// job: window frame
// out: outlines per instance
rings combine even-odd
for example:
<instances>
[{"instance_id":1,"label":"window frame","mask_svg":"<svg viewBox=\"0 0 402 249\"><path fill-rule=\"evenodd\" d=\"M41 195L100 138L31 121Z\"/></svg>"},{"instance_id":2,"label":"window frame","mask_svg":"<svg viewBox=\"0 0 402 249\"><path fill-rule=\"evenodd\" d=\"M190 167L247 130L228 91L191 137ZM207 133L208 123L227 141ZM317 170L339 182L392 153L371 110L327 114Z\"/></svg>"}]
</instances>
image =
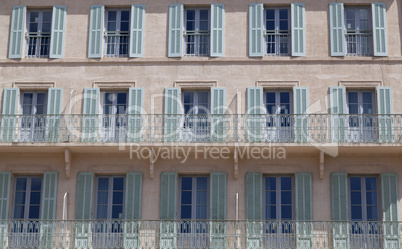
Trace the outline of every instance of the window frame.
<instances>
[{"instance_id":1,"label":"window frame","mask_svg":"<svg viewBox=\"0 0 402 249\"><path fill-rule=\"evenodd\" d=\"M295 179L294 175L288 175L284 174L286 175L263 175L263 181L264 185L263 192L263 201L264 205L263 214L264 220L269 221L290 221L294 220L295 216ZM289 177L291 180L291 198L292 202L291 205L292 215L291 213L292 218L290 219L282 219L282 213L281 206L282 208L281 197L282 190L281 185L281 178L285 178L283 177ZM276 195L276 205L275 203L276 211L276 218L275 220L269 219L267 219L266 207L267 207L267 200L266 195L268 191L267 190L267 178L275 178L276 180L276 187L275 191ZM279 207L281 208L278 208L278 204L280 204Z\"/></svg>"},{"instance_id":2,"label":"window frame","mask_svg":"<svg viewBox=\"0 0 402 249\"><path fill-rule=\"evenodd\" d=\"M94 220L121 220L125 218L125 197L126 187L125 185L126 181L126 177L122 175L99 175L95 176L95 198L94 196L95 202L93 214L94 216ZM123 187L122 194L123 192L122 207L122 217L120 218L110 218L108 217L112 217L113 201L113 195L114 189L109 187L112 186L113 188L113 179L116 178L122 178L123 180ZM98 200L99 180L101 178L108 178L108 188L107 192L108 192L107 214L108 218L97 218L98 216Z\"/></svg>"},{"instance_id":3,"label":"window frame","mask_svg":"<svg viewBox=\"0 0 402 249\"><path fill-rule=\"evenodd\" d=\"M12 219L21 219L21 218L13 218L15 217L15 213L16 207L15 209L16 202L17 184L17 180L26 178L27 180L25 194L24 214L24 218L22 218L24 220L30 220L29 216L29 212L31 193L31 184L32 178L40 178L41 180L40 198L38 219L41 219L41 210L43 202L43 198L42 194L43 190L43 176L41 175L31 175L25 176L27 175L23 175L19 176L15 176L13 180L14 185L13 188L14 193L13 196L13 200L12 205L13 209L12 214ZM28 191L28 187L29 185L29 189Z\"/></svg>"},{"instance_id":4,"label":"window frame","mask_svg":"<svg viewBox=\"0 0 402 249\"><path fill-rule=\"evenodd\" d=\"M209 211L210 203L210 175L179 175L178 180L178 204L177 216L178 220L199 220L196 218L197 212L196 214L197 202L196 194L198 190L196 187L197 187L197 181L193 180L199 177L205 177L207 180L207 188L206 193L207 191L206 204L206 219L204 220L208 220L210 216L210 209ZM191 192L192 192L191 213L192 218L190 219L185 219L181 218L182 216L181 208L182 204L182 178L185 177L191 177L192 179L192 188Z\"/></svg>"},{"instance_id":5,"label":"window frame","mask_svg":"<svg viewBox=\"0 0 402 249\"><path fill-rule=\"evenodd\" d=\"M290 6L282 6L276 7L272 6L272 7L263 6L263 27L264 43L263 50L264 56L291 56L292 44L291 21L291 10ZM280 27L280 10L285 10L286 8L288 15L287 23L288 21L288 32L286 33L281 32ZM288 35L288 53L280 53L280 37L277 36L282 34L283 35ZM268 19L267 12L269 10L274 10L274 22L275 30L268 30L267 27L267 17ZM274 35L275 39L275 53L268 53L267 45L268 43L268 35Z\"/></svg>"},{"instance_id":6,"label":"window frame","mask_svg":"<svg viewBox=\"0 0 402 249\"><path fill-rule=\"evenodd\" d=\"M211 35L211 7L184 7L183 22L183 56L194 57L192 56L199 57L210 57ZM208 31L200 30L200 11L204 10L208 10ZM187 30L187 11L192 11L190 10L195 10L194 30ZM187 38L192 34L195 38L193 48L195 54L187 53ZM207 43L206 54L200 54L200 36L205 36L203 35L207 36Z\"/></svg>"},{"instance_id":7,"label":"window frame","mask_svg":"<svg viewBox=\"0 0 402 249\"><path fill-rule=\"evenodd\" d=\"M347 114L354 115L374 115L377 113L375 99L375 91L371 90L360 90L350 89L346 89L346 110ZM369 91L372 95L372 102L371 102L373 113L369 114L364 114L363 111L363 105L365 104L363 101L363 93L368 93ZM358 103L357 102L358 110L358 114L350 114L349 105L349 93L352 93L355 92L357 93Z\"/></svg>"},{"instance_id":8,"label":"window frame","mask_svg":"<svg viewBox=\"0 0 402 249\"><path fill-rule=\"evenodd\" d=\"M47 91L36 91L22 90L20 96L20 115L46 115L47 113L48 103L49 92ZM23 114L24 100L25 93L26 94L31 94L31 93L33 94L33 98L31 106L31 114ZM42 114L37 114L37 95L40 93L44 93L46 94L44 106L44 113Z\"/></svg>"},{"instance_id":9,"label":"window frame","mask_svg":"<svg viewBox=\"0 0 402 249\"><path fill-rule=\"evenodd\" d=\"M26 41L25 48L25 57L30 58L49 58L50 54L50 47L52 31L53 11L52 9L28 9L26 14L27 16L26 24L25 43ZM43 13L44 13L49 11L51 15L50 20L50 31L48 32L44 32L42 31L43 27ZM34 32L30 31L30 24L31 14L35 12L38 12L38 28L36 32ZM47 50L47 54L45 54L41 55L41 52L42 36L48 36ZM35 38L37 39L35 43L36 48L35 49L35 53L30 55L29 53L30 41L29 42L30 37Z\"/></svg>"},{"instance_id":10,"label":"window frame","mask_svg":"<svg viewBox=\"0 0 402 249\"><path fill-rule=\"evenodd\" d=\"M373 56L374 52L374 46L372 20L372 15L371 6L357 6L353 5L349 6L347 4L344 8L344 39L343 39L345 46L345 56ZM355 53L349 52L348 39L347 37L351 35L360 36L364 35L369 37L367 37L369 41L367 45L366 49L362 48L362 42L356 40L355 48L356 52ZM363 9L367 10L368 18L368 30L362 30L359 28L361 27L360 22L360 10L364 10ZM354 21L355 29L349 31L347 25L348 25L346 12L352 10L354 11ZM365 53L361 52L365 50L367 51ZM363 33L362 31L367 31Z\"/></svg>"},{"instance_id":11,"label":"window frame","mask_svg":"<svg viewBox=\"0 0 402 249\"><path fill-rule=\"evenodd\" d=\"M263 104L266 112L268 115L268 111L266 107L268 103L267 102L266 93L272 92L275 93L275 102L276 112L273 114L270 115L292 115L293 113L293 92L292 90L278 89L263 89ZM289 113L287 114L280 114L281 107L280 98L280 93L285 93L289 93ZM279 109L279 114L278 112Z\"/></svg>"},{"instance_id":12,"label":"window frame","mask_svg":"<svg viewBox=\"0 0 402 249\"><path fill-rule=\"evenodd\" d=\"M105 15L104 22L104 35L103 40L104 48L103 55L106 57L129 57L130 51L131 16L131 9L129 8L106 8L104 14ZM114 43L108 43L108 37L113 37L112 34L114 34L118 37L125 34L126 31L121 31L121 12L124 11L128 11L128 15L129 17L128 21L127 42L127 54L120 54L120 43L121 45L120 39L115 39ZM108 28L109 15L107 14L111 11L116 11L116 30L114 31L109 31ZM114 53L108 53L108 44L114 44Z\"/></svg>"}]
</instances>

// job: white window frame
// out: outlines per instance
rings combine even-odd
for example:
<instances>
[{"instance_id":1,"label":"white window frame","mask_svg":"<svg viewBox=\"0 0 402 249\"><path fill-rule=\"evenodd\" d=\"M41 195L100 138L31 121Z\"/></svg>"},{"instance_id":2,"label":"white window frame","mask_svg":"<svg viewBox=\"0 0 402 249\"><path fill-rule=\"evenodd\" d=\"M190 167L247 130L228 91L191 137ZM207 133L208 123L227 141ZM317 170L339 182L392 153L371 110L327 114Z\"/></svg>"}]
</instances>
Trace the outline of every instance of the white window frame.
<instances>
[{"instance_id":1,"label":"white window frame","mask_svg":"<svg viewBox=\"0 0 402 249\"><path fill-rule=\"evenodd\" d=\"M345 26L344 28L345 32L344 37L344 42L347 56L373 56L373 36L372 17L371 8L368 6L344 6L344 22ZM368 14L368 30L360 30L360 9L366 9ZM355 28L354 32L347 30L347 17L346 12L352 10L353 10L355 15L354 19L355 23ZM349 36L356 37L356 44L355 53L351 52L348 52L349 50L348 42ZM362 46L363 42L361 40L362 35L368 37L368 42L365 50ZM367 52L362 51L364 50Z\"/></svg>"},{"instance_id":2,"label":"white window frame","mask_svg":"<svg viewBox=\"0 0 402 249\"><path fill-rule=\"evenodd\" d=\"M197 179L199 177L203 177L207 178L207 188L206 193L207 191L206 216L206 220L208 220L210 216L209 208L210 202L209 204L210 192L210 179L209 175L180 175L179 178L179 184L178 189L179 195L178 202L179 200L178 210L177 215L178 213L178 218L179 220L183 220L181 217L181 210L182 200L181 196L182 190L182 178L185 177L191 177L192 179L192 191L191 189L192 194L191 215L191 219L189 220L196 220L196 215L197 199L196 195L198 190L197 189L197 181L193 179Z\"/></svg>"},{"instance_id":3,"label":"white window frame","mask_svg":"<svg viewBox=\"0 0 402 249\"><path fill-rule=\"evenodd\" d=\"M52 16L54 14L53 13L51 9L31 9L33 10L28 10L26 24L27 26L26 31L27 29L26 36L26 49L25 53L26 57L31 58L49 58L50 51L50 47L52 23L52 17L51 15L50 26L50 31L48 32L44 32L42 31L43 21L43 13L46 12L50 12ZM31 14L34 12L38 12L38 31L36 32L32 32L29 30L30 26L30 20ZM36 41L36 46L35 53L31 55L29 55L29 48L30 44L29 39L30 37L38 39ZM42 42L41 37L46 40L46 36L48 36L47 41L48 41L47 46L47 54L41 55L40 56L41 50L41 46Z\"/></svg>"},{"instance_id":4,"label":"white window frame","mask_svg":"<svg viewBox=\"0 0 402 249\"><path fill-rule=\"evenodd\" d=\"M48 91L22 91L20 95L20 112L21 114L19 120L19 130L18 135L20 141L25 141L40 142L41 140L46 141L46 125L48 102ZM31 110L31 114L23 114L24 98L25 94L33 94ZM45 93L46 95L44 102L44 114L37 114L37 97L39 93ZM29 123L31 127L22 127L28 125ZM39 124L39 127L36 126Z\"/></svg>"},{"instance_id":5,"label":"white window frame","mask_svg":"<svg viewBox=\"0 0 402 249\"><path fill-rule=\"evenodd\" d=\"M107 215L107 220L115 220L117 219L112 219L113 197L113 191L114 193L113 184L113 180L116 178L123 178L123 192L122 213L122 217L121 217L116 220L119 220L124 219L125 209L125 202L124 197L126 189L125 188L125 182L126 180L124 176L118 176L120 175L112 176L107 176L99 175L101 176L96 176L96 189L95 194L96 192L95 199L95 204L94 217L97 221L98 213L97 209L98 205L98 199L99 179L102 178L108 178L108 191L107 189L108 195L108 199L107 210L108 208Z\"/></svg>"},{"instance_id":6,"label":"white window frame","mask_svg":"<svg viewBox=\"0 0 402 249\"><path fill-rule=\"evenodd\" d=\"M263 13L264 19L264 54L268 56L290 56L292 48L291 47L291 12L290 7L282 6L284 7L265 7L264 5L264 15ZM279 28L280 26L280 10L285 10L285 8L288 12L288 33L281 33ZM274 10L274 20L275 30L267 30L267 25L266 27L267 19L267 10ZM280 44L281 46L280 39L280 35L286 35L288 38L288 52L286 53L281 53L280 50ZM268 53L267 45L268 43L268 36L270 35L274 35L275 39L275 53Z\"/></svg>"},{"instance_id":7,"label":"white window frame","mask_svg":"<svg viewBox=\"0 0 402 249\"><path fill-rule=\"evenodd\" d=\"M112 8L110 9L106 9L105 13L104 24L105 29L104 34L105 32L104 39L104 56L107 57L127 57L129 56L130 46L130 39L131 17L131 10L127 8ZM121 27L121 12L123 11L128 11L129 15L128 26L129 24L129 30L127 31L120 31ZM108 28L108 21L109 15L107 14L111 11L116 11L116 31L109 31ZM119 53L120 47L120 39L117 38L121 36L122 35L127 35L127 54L121 54ZM109 55L108 50L108 36L112 35L115 34L116 38L114 42L114 53Z\"/></svg>"},{"instance_id":8,"label":"white window frame","mask_svg":"<svg viewBox=\"0 0 402 249\"><path fill-rule=\"evenodd\" d=\"M190 8L184 8L183 35L183 41L184 47L183 45L184 53L182 53L186 56L190 56L207 57L210 55L210 51L211 41L210 42L211 33L210 35L211 29L211 10L209 7L199 8L192 8L188 7ZM208 12L208 30L206 31L201 31L200 28L200 11L202 11L203 10L207 10ZM186 30L187 26L187 11L189 11L190 10L194 10L195 12L195 22L194 24L195 30L188 31ZM187 37L190 35L194 36L194 54L188 54L187 51ZM206 54L199 54L201 41L200 40L202 36L207 36L207 43Z\"/></svg>"},{"instance_id":9,"label":"white window frame","mask_svg":"<svg viewBox=\"0 0 402 249\"><path fill-rule=\"evenodd\" d=\"M106 90L102 90L100 93L100 123L99 127L100 131L100 140L103 141L108 142L112 140L116 142L125 141L125 139L127 132L128 119L127 115L128 103L129 94L128 91L120 90L112 90L110 91ZM117 93L126 93L126 110L124 114L117 114ZM114 98L111 106L115 113L109 114L104 114L105 96L108 92L114 95ZM105 126L104 123L105 119L108 119L109 126ZM125 124L122 126L117 126L118 121Z\"/></svg>"},{"instance_id":10,"label":"white window frame","mask_svg":"<svg viewBox=\"0 0 402 249\"><path fill-rule=\"evenodd\" d=\"M358 95L358 104L357 102L358 108L358 115L369 115L376 114L375 101L375 91L367 90L359 90L347 89L346 93L347 105L347 113L350 114L349 107L349 93L354 92L356 92ZM370 92L372 95L372 103L371 101L373 113L371 114L364 114L363 111L363 93L365 93L366 92ZM357 114L353 114L351 115L355 115Z\"/></svg>"},{"instance_id":11,"label":"white window frame","mask_svg":"<svg viewBox=\"0 0 402 249\"><path fill-rule=\"evenodd\" d=\"M13 207L13 211L12 215L13 219L21 219L19 218L14 218L15 216L15 208L16 202L15 204L16 199L17 187L17 179L21 179L26 178L27 180L27 188L25 192L25 196L24 215L24 220L29 220L29 212L30 202L31 188L31 184L32 178L40 178L41 180L40 198L39 211L39 220L41 217L41 209L43 200L42 196L43 184L43 177L38 175L34 175L30 176L16 176L14 179L14 184Z\"/></svg>"},{"instance_id":12,"label":"white window frame","mask_svg":"<svg viewBox=\"0 0 402 249\"><path fill-rule=\"evenodd\" d=\"M276 197L276 219L270 221L287 221L287 219L282 219L281 216L281 209L282 205L281 200L281 191L282 193L281 184L281 178L285 177L289 177L291 180L291 195L292 205L291 203L292 211L292 218L288 221L294 220L295 214L295 180L293 175L265 175L263 176L264 180L264 192L263 196L264 210L264 219L267 220L266 211L267 202L266 195L267 192L266 185L267 178L276 178L276 191L275 189Z\"/></svg>"}]
</instances>

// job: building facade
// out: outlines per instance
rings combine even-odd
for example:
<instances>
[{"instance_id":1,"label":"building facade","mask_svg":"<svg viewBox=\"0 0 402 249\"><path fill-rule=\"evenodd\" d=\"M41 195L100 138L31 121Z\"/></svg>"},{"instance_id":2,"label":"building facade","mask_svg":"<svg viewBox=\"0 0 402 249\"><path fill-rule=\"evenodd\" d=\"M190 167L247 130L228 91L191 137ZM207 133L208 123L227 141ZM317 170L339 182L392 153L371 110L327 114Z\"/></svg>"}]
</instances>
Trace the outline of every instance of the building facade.
<instances>
[{"instance_id":1,"label":"building facade","mask_svg":"<svg viewBox=\"0 0 402 249\"><path fill-rule=\"evenodd\" d=\"M0 129L0 248L401 248L400 202L402 149L402 94L401 90L402 69L401 2L396 0L374 2L366 0L338 2L324 1L217 1L130 1L0 0L0 85L2 111Z\"/></svg>"}]
</instances>

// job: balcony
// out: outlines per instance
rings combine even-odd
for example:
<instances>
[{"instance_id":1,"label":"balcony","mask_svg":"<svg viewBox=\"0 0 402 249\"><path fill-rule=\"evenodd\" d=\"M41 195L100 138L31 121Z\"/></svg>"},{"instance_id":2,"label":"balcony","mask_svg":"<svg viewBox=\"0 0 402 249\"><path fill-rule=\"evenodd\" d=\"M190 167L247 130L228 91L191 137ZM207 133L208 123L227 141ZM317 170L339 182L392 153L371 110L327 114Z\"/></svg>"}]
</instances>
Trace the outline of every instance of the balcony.
<instances>
[{"instance_id":1,"label":"balcony","mask_svg":"<svg viewBox=\"0 0 402 249\"><path fill-rule=\"evenodd\" d=\"M63 220L53 221L31 220L27 221L13 220L6 221L2 220L0 224L0 248L52 248L56 249L73 248L132 248L140 249L167 248L171 249L176 248L224 248L231 249L246 248L250 249L269 248L306 248L325 249L348 248L352 249L369 248L375 249L388 248L399 248L401 244L401 223L395 222L343 222L321 221L188 221L156 221L134 220L92 221L69 221Z\"/></svg>"},{"instance_id":2,"label":"balcony","mask_svg":"<svg viewBox=\"0 0 402 249\"><path fill-rule=\"evenodd\" d=\"M209 31L185 31L184 33L185 47L185 55L188 56L209 56L209 49L210 51L209 44L210 36Z\"/></svg>"},{"instance_id":3,"label":"balcony","mask_svg":"<svg viewBox=\"0 0 402 249\"><path fill-rule=\"evenodd\" d=\"M402 144L402 115L332 115L326 114L284 115L185 115L144 114L144 115L27 115L0 116L0 143L7 143L160 143L176 142L185 143L273 143L310 144L330 144L371 143Z\"/></svg>"}]
</instances>

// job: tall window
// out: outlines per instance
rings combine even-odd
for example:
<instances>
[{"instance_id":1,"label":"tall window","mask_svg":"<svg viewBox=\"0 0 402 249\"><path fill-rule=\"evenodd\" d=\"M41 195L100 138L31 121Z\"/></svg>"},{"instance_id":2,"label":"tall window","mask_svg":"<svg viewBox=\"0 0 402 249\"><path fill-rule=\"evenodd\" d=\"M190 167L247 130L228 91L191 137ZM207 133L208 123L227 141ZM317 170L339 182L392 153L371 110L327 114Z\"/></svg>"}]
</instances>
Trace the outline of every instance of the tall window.
<instances>
[{"instance_id":1,"label":"tall window","mask_svg":"<svg viewBox=\"0 0 402 249\"><path fill-rule=\"evenodd\" d=\"M266 131L265 135L266 141L273 142L282 142L291 141L293 132L292 128L291 103L291 91L265 91L264 94L264 103L266 110L267 115L266 118Z\"/></svg>"},{"instance_id":2,"label":"tall window","mask_svg":"<svg viewBox=\"0 0 402 249\"><path fill-rule=\"evenodd\" d=\"M106 141L124 141L126 135L127 119L125 115L127 110L128 96L127 92L106 91L101 93L102 120L101 137L103 139Z\"/></svg>"},{"instance_id":3,"label":"tall window","mask_svg":"<svg viewBox=\"0 0 402 249\"><path fill-rule=\"evenodd\" d=\"M345 37L346 41L347 55L364 56L372 56L372 38L371 19L370 8L366 7L345 7L345 16L344 14L345 22Z\"/></svg>"},{"instance_id":4,"label":"tall window","mask_svg":"<svg viewBox=\"0 0 402 249\"><path fill-rule=\"evenodd\" d=\"M290 13L288 8L269 8L265 10L265 40L266 44L265 49L265 53L268 55L290 55L290 22L289 13Z\"/></svg>"},{"instance_id":5,"label":"tall window","mask_svg":"<svg viewBox=\"0 0 402 249\"><path fill-rule=\"evenodd\" d=\"M180 179L180 194L179 217L182 220L197 220L197 222L187 222L183 221L180 228L180 234L178 244L178 248L203 248L208 247L208 236L202 235L202 233L208 233L206 221L208 218L208 177L204 176L182 176Z\"/></svg>"},{"instance_id":6,"label":"tall window","mask_svg":"<svg viewBox=\"0 0 402 249\"><path fill-rule=\"evenodd\" d=\"M184 19L185 17L185 30L184 34L185 44L185 54L189 56L208 56L210 50L209 46L210 34L210 15L209 9L186 9Z\"/></svg>"},{"instance_id":7,"label":"tall window","mask_svg":"<svg viewBox=\"0 0 402 249\"><path fill-rule=\"evenodd\" d=\"M27 41L26 56L29 57L49 57L50 42L51 32L52 10L32 10L28 12L27 25L27 32L26 37Z\"/></svg>"},{"instance_id":8,"label":"tall window","mask_svg":"<svg viewBox=\"0 0 402 249\"><path fill-rule=\"evenodd\" d=\"M41 192L42 186L42 177L16 177L15 184L15 190L13 214L13 219L39 219L40 217Z\"/></svg>"},{"instance_id":9,"label":"tall window","mask_svg":"<svg viewBox=\"0 0 402 249\"><path fill-rule=\"evenodd\" d=\"M198 141L202 141L209 138L210 130L210 122L208 114L210 113L210 91L183 91L182 95L182 99L184 111L184 121L182 135L182 140L189 140L194 141L195 138Z\"/></svg>"},{"instance_id":10,"label":"tall window","mask_svg":"<svg viewBox=\"0 0 402 249\"><path fill-rule=\"evenodd\" d=\"M129 10L106 10L105 27L105 56L116 57L124 56L128 56L129 50L129 42L130 12Z\"/></svg>"},{"instance_id":11,"label":"tall window","mask_svg":"<svg viewBox=\"0 0 402 249\"><path fill-rule=\"evenodd\" d=\"M47 114L47 100L48 96L47 92L23 92L21 99L21 105L22 115L20 119L20 127L19 139L23 141L45 141L46 119L45 114Z\"/></svg>"}]
</instances>

